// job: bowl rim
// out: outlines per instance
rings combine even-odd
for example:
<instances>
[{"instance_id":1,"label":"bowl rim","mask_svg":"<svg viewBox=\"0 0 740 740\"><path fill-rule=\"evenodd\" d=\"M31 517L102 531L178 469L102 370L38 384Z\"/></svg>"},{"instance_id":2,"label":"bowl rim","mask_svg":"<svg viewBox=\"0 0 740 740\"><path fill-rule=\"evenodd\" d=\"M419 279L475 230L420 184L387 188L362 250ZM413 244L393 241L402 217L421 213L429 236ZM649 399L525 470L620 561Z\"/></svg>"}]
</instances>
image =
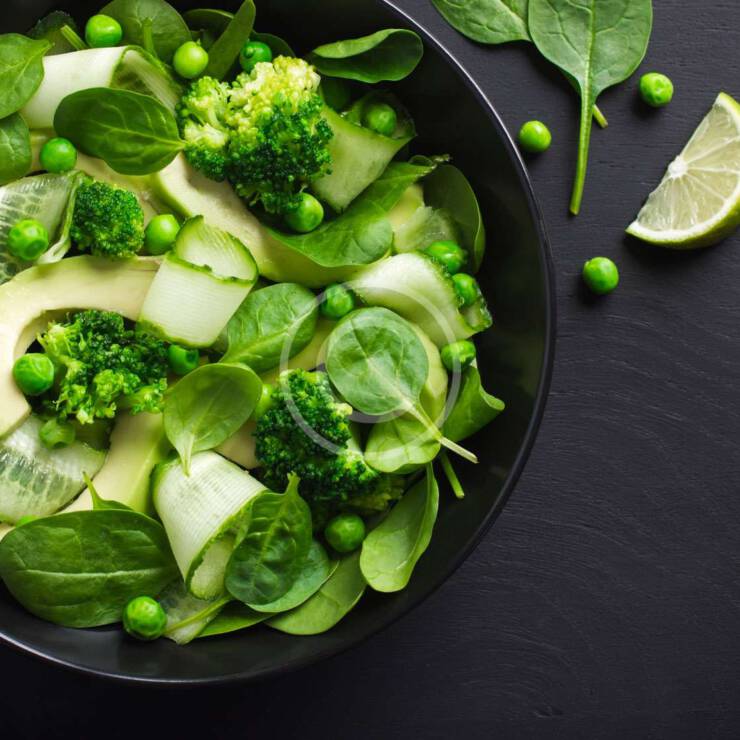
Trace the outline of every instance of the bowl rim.
<instances>
[{"instance_id":1,"label":"bowl rim","mask_svg":"<svg viewBox=\"0 0 740 740\"><path fill-rule=\"evenodd\" d=\"M528 461L542 423L552 380L557 334L556 280L550 242L542 211L522 156L494 105L467 69L437 36L391 0L375 0L386 7L404 23L416 30L422 37L425 44L434 48L454 70L462 82L471 91L497 131L515 165L515 169L534 220L540 248L538 252L544 277L545 300L544 355L534 405L534 412L529 422L522 444L494 505L459 552L439 574L434 584L423 596L394 615L378 622L377 626L338 648L334 646L317 652L309 657L295 659L274 667L203 678L161 678L104 670L80 664L44 651L9 635L0 626L0 642L46 663L78 673L120 684L191 688L255 682L284 675L346 652L383 631L421 605L451 577L479 544L504 509Z\"/></svg>"}]
</instances>

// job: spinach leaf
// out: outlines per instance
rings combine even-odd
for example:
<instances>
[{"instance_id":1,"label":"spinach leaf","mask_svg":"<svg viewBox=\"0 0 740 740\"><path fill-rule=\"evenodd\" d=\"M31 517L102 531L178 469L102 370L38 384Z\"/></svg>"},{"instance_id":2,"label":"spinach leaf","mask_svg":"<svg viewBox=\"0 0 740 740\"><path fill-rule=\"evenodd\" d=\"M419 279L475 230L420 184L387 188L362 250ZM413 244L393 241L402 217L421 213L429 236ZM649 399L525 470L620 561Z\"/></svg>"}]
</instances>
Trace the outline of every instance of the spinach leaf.
<instances>
[{"instance_id":1,"label":"spinach leaf","mask_svg":"<svg viewBox=\"0 0 740 740\"><path fill-rule=\"evenodd\" d=\"M56 55L78 50L79 46L72 43L70 39L74 40L77 35L77 25L73 18L68 13L61 11L53 11L46 16L39 20L27 34L31 39L47 39L52 45L46 56ZM84 44L82 48L87 48Z\"/></svg>"},{"instance_id":2,"label":"spinach leaf","mask_svg":"<svg viewBox=\"0 0 740 740\"><path fill-rule=\"evenodd\" d=\"M442 210L450 216L458 228L461 238L461 246L467 250L471 258L473 271L477 271L480 267L486 248L486 233L479 204L474 191L465 175L457 168L447 163L440 166L425 179L424 184L425 201L431 207Z\"/></svg>"},{"instance_id":3,"label":"spinach leaf","mask_svg":"<svg viewBox=\"0 0 740 740\"><path fill-rule=\"evenodd\" d=\"M88 474L84 472L83 478L92 500L92 511L111 510L135 511L129 506L121 501L103 499L99 494Z\"/></svg>"},{"instance_id":4,"label":"spinach leaf","mask_svg":"<svg viewBox=\"0 0 740 740\"><path fill-rule=\"evenodd\" d=\"M528 0L432 0L434 5L451 26L469 38L480 43L497 44L520 40L529 40L527 21L527 12Z\"/></svg>"},{"instance_id":5,"label":"spinach leaf","mask_svg":"<svg viewBox=\"0 0 740 740\"><path fill-rule=\"evenodd\" d=\"M288 43L283 39L273 34L265 33L261 33L254 31L251 35L251 40L258 41L269 46L273 53L273 57L282 56L294 57L296 54Z\"/></svg>"},{"instance_id":6,"label":"spinach leaf","mask_svg":"<svg viewBox=\"0 0 740 740\"><path fill-rule=\"evenodd\" d=\"M163 104L148 95L122 90L103 88L91 88L70 95L63 99L55 114L54 127L58 135L68 138L84 153L102 159L113 169L121 174L144 175L159 171L169 164L183 147L174 116Z\"/></svg>"},{"instance_id":7,"label":"spinach leaf","mask_svg":"<svg viewBox=\"0 0 740 740\"><path fill-rule=\"evenodd\" d=\"M456 442L466 439L494 420L505 408L504 402L489 394L483 389L479 372L476 366L471 366L464 371L459 394L450 413L445 421L443 429L445 435Z\"/></svg>"},{"instance_id":8,"label":"spinach leaf","mask_svg":"<svg viewBox=\"0 0 740 740\"><path fill-rule=\"evenodd\" d=\"M0 120L18 111L26 104L40 86L44 76L43 57L53 44L46 40L33 40L19 34L2 34L0 38L0 91Z\"/></svg>"},{"instance_id":9,"label":"spinach leaf","mask_svg":"<svg viewBox=\"0 0 740 740\"><path fill-rule=\"evenodd\" d=\"M222 635L249 628L263 622L269 618L270 614L255 611L241 602L230 602L198 635L198 638L202 638Z\"/></svg>"},{"instance_id":10,"label":"spinach leaf","mask_svg":"<svg viewBox=\"0 0 740 740\"><path fill-rule=\"evenodd\" d=\"M297 576L295 581L289 591L280 598L272 602L261 605L253 605L253 609L259 612L270 614L282 613L296 608L306 601L318 591L331 575L337 564L331 562L324 548L314 540L311 544L303 566Z\"/></svg>"},{"instance_id":11,"label":"spinach leaf","mask_svg":"<svg viewBox=\"0 0 740 740\"><path fill-rule=\"evenodd\" d=\"M187 25L177 10L164 0L114 0L98 12L115 18L121 25L124 32L124 43L142 46L165 62L170 64L176 50L184 43L191 40L191 35Z\"/></svg>"},{"instance_id":12,"label":"spinach leaf","mask_svg":"<svg viewBox=\"0 0 740 740\"><path fill-rule=\"evenodd\" d=\"M0 542L0 575L13 596L27 609L38 617L64 626L83 628L119 622L123 608L130 599L143 594L156 595L178 574L163 527L158 522L135 512L110 509L62 514L34 521L13 530Z\"/></svg>"},{"instance_id":13,"label":"spinach leaf","mask_svg":"<svg viewBox=\"0 0 740 740\"><path fill-rule=\"evenodd\" d=\"M393 230L386 214L394 207L408 187L433 170L435 165L394 162L390 164L383 174L362 193L343 214L332 220L325 221L318 229L306 235L289 235L270 229L271 235L281 243L324 267L335 267L370 264L383 257L393 245Z\"/></svg>"},{"instance_id":14,"label":"spinach leaf","mask_svg":"<svg viewBox=\"0 0 740 740\"><path fill-rule=\"evenodd\" d=\"M256 14L256 9L252 0L245 0L225 29L209 50L209 63L205 74L220 80L225 78L236 62L242 47L253 31L253 27Z\"/></svg>"},{"instance_id":15,"label":"spinach leaf","mask_svg":"<svg viewBox=\"0 0 740 740\"><path fill-rule=\"evenodd\" d=\"M369 434L364 454L367 463L373 468L381 472L403 474L409 473L434 460L440 452L440 443L436 435L420 421L412 416L405 414L373 425Z\"/></svg>"},{"instance_id":16,"label":"spinach leaf","mask_svg":"<svg viewBox=\"0 0 740 740\"><path fill-rule=\"evenodd\" d=\"M318 47L307 56L308 61L323 75L348 79L371 84L386 81L399 81L410 75L417 67L423 56L423 44L419 36L412 31L404 29L386 29L365 37L340 41Z\"/></svg>"},{"instance_id":17,"label":"spinach leaf","mask_svg":"<svg viewBox=\"0 0 740 740\"><path fill-rule=\"evenodd\" d=\"M164 412L164 427L167 437L180 456L185 470L189 474L190 463L193 454L215 448L237 432L250 417L261 395L262 382L253 370L242 365L222 364L213 364L203 366L188 374L173 387L166 397Z\"/></svg>"},{"instance_id":18,"label":"spinach leaf","mask_svg":"<svg viewBox=\"0 0 740 740\"><path fill-rule=\"evenodd\" d=\"M201 33L201 42L205 48L211 49L217 38L223 34L230 22L234 18L234 14L224 10L208 9L196 9L184 12L184 18L192 31ZM253 31L249 39L264 43L270 47L274 57L281 56L296 56L289 44L284 39L272 34Z\"/></svg>"},{"instance_id":19,"label":"spinach leaf","mask_svg":"<svg viewBox=\"0 0 740 740\"><path fill-rule=\"evenodd\" d=\"M303 286L293 283L279 283L249 294L227 326L228 349L222 362L240 362L249 366L257 373L262 373L278 366L285 351L285 359L295 356L309 344L315 334L318 317L318 306L315 295Z\"/></svg>"},{"instance_id":20,"label":"spinach leaf","mask_svg":"<svg viewBox=\"0 0 740 740\"><path fill-rule=\"evenodd\" d=\"M296 635L312 635L324 633L332 628L357 604L364 593L367 585L359 566L360 553L358 552L342 559L334 572L318 592L303 604L290 612L273 617L266 622L268 626L284 633Z\"/></svg>"},{"instance_id":21,"label":"spinach leaf","mask_svg":"<svg viewBox=\"0 0 740 740\"><path fill-rule=\"evenodd\" d=\"M167 623L164 636L181 645L187 644L197 637L202 631L222 610L230 601L230 597L223 596L208 600L195 597L187 589L181 578L174 581L159 595L157 599L167 615Z\"/></svg>"},{"instance_id":22,"label":"spinach leaf","mask_svg":"<svg viewBox=\"0 0 740 740\"><path fill-rule=\"evenodd\" d=\"M396 592L406 587L416 564L430 543L439 505L439 488L430 464L427 468L426 478L410 489L382 522L369 533L362 546L360 561L361 572L372 589L383 592Z\"/></svg>"},{"instance_id":23,"label":"spinach leaf","mask_svg":"<svg viewBox=\"0 0 740 740\"><path fill-rule=\"evenodd\" d=\"M30 133L28 126L19 114L15 113L0 120L0 186L20 178L28 173L32 165L32 153Z\"/></svg>"},{"instance_id":24,"label":"spinach leaf","mask_svg":"<svg viewBox=\"0 0 740 740\"><path fill-rule=\"evenodd\" d=\"M592 124L592 112L598 97L604 90L627 79L637 68L645 55L652 28L652 0L585 0L576 4L569 0L529 0L529 27L531 36L541 54L575 80L581 96L580 132L577 168L570 209L575 216L579 213L584 189Z\"/></svg>"},{"instance_id":25,"label":"spinach leaf","mask_svg":"<svg viewBox=\"0 0 740 740\"><path fill-rule=\"evenodd\" d=\"M356 310L340 322L329 337L326 365L331 380L347 402L362 413L379 416L407 409L417 403L429 372L429 361L424 347L413 328L407 321L391 311L381 307Z\"/></svg>"},{"instance_id":26,"label":"spinach leaf","mask_svg":"<svg viewBox=\"0 0 740 740\"><path fill-rule=\"evenodd\" d=\"M225 585L229 593L250 607L269 604L286 595L294 585L307 557L312 541L312 521L309 507L298 494L298 477L292 476L285 494L268 492L260 494L251 506L248 522L240 542L233 552L226 569Z\"/></svg>"}]
</instances>

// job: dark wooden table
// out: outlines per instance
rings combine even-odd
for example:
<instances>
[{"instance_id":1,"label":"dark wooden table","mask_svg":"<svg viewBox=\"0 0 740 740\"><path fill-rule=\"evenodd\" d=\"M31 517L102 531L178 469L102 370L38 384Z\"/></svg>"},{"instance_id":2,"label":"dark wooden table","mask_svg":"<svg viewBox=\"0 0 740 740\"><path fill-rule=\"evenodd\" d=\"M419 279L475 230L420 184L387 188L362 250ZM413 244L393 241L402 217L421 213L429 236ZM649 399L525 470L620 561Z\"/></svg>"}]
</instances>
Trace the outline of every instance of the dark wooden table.
<instances>
[{"instance_id":1,"label":"dark wooden table","mask_svg":"<svg viewBox=\"0 0 740 740\"><path fill-rule=\"evenodd\" d=\"M721 90L740 95L740 6L737 0L655 0L655 29L643 70L665 71L677 84L674 104L662 111L647 110L637 99L636 78L600 100L611 126L594 132L590 171L582 215L576 221L566 215L577 133L576 97L559 76L524 45L478 48L448 29L427 0L396 1L452 48L484 88L513 132L530 117L549 123L555 146L529 166L548 223L559 285L559 337L555 375L545 421L528 467L503 515L473 555L440 591L398 624L353 651L288 677L254 686L181 692L133 689L82 678L2 648L2 730L4 737L147 738L151 737L492 738L739 738L740 734L740 249L740 234L715 249L685 254L659 252L625 240L623 230ZM615 258L623 276L619 290L605 300L587 300L578 283L581 263L596 254Z\"/></svg>"}]
</instances>

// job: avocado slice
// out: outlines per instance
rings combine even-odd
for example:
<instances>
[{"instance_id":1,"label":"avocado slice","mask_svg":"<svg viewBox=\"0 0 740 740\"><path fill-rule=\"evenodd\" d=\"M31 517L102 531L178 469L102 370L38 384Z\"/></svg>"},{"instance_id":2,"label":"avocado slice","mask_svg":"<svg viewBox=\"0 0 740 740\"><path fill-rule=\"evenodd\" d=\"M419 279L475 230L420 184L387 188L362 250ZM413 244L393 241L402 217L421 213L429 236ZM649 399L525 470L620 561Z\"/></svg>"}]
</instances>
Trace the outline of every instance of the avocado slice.
<instances>
[{"instance_id":1,"label":"avocado slice","mask_svg":"<svg viewBox=\"0 0 740 740\"><path fill-rule=\"evenodd\" d=\"M160 264L156 259L138 258L117 262L90 256L66 258L58 263L33 267L24 271L0 287L0 421L0 437L16 428L30 414L30 406L14 382L12 372L16 357L24 353L36 337L26 329L50 312L78 309L97 309L117 312L135 321Z\"/></svg>"},{"instance_id":2,"label":"avocado slice","mask_svg":"<svg viewBox=\"0 0 740 740\"><path fill-rule=\"evenodd\" d=\"M317 264L275 240L246 207L229 184L210 180L190 166L182 153L167 167L151 176L152 189L155 197L163 201L179 215L186 218L202 215L209 221L235 236L247 246L256 261L261 275L275 282L298 282L309 287L322 287L331 283L346 281L358 268L326 268Z\"/></svg>"},{"instance_id":3,"label":"avocado slice","mask_svg":"<svg viewBox=\"0 0 740 740\"><path fill-rule=\"evenodd\" d=\"M171 448L165 435L162 415L145 413L134 415L123 413L118 416L110 441L110 449L103 465L92 481L98 494L103 500L120 502L143 514L152 510L150 496L150 476L156 466L165 460ZM66 508L64 512L87 510L92 509L92 499L89 489L85 489L75 501Z\"/></svg>"}]
</instances>

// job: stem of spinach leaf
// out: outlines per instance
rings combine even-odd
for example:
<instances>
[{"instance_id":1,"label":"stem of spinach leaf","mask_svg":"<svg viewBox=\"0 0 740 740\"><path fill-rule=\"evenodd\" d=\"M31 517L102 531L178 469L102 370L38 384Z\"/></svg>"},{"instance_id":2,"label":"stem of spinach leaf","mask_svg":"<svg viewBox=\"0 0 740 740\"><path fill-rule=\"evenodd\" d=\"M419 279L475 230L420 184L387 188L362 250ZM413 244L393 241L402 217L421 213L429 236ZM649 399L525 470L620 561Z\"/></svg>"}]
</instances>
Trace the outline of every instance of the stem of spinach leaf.
<instances>
[{"instance_id":1,"label":"stem of spinach leaf","mask_svg":"<svg viewBox=\"0 0 740 740\"><path fill-rule=\"evenodd\" d=\"M445 437L434 422L430 419L424 411L415 405L409 405L407 411L420 422L433 434L435 439L444 447L467 460L473 463L478 463L478 459L476 455L463 447Z\"/></svg>"},{"instance_id":2,"label":"stem of spinach leaf","mask_svg":"<svg viewBox=\"0 0 740 740\"><path fill-rule=\"evenodd\" d=\"M155 47L153 33L153 22L151 18L145 18L142 22L142 28L143 44L145 49L150 55L156 59L158 59L158 55Z\"/></svg>"},{"instance_id":3,"label":"stem of spinach leaf","mask_svg":"<svg viewBox=\"0 0 740 740\"><path fill-rule=\"evenodd\" d=\"M75 30L68 25L64 25L60 30L60 33L67 42L76 50L84 50L88 48L88 46Z\"/></svg>"},{"instance_id":4,"label":"stem of spinach leaf","mask_svg":"<svg viewBox=\"0 0 740 740\"><path fill-rule=\"evenodd\" d=\"M598 106L595 105L593 109L593 115L594 119L600 127L604 129L608 127L608 121L603 113Z\"/></svg>"},{"instance_id":5,"label":"stem of spinach leaf","mask_svg":"<svg viewBox=\"0 0 740 740\"><path fill-rule=\"evenodd\" d=\"M444 473L457 499L465 499L465 493L457 475L446 451L442 451L439 456L439 459Z\"/></svg>"},{"instance_id":6,"label":"stem of spinach leaf","mask_svg":"<svg viewBox=\"0 0 740 740\"><path fill-rule=\"evenodd\" d=\"M595 102L592 91L588 90L581 93L581 113L578 158L575 181L570 206L570 210L573 215L579 215L584 191L593 119L593 113Z\"/></svg>"}]
</instances>

